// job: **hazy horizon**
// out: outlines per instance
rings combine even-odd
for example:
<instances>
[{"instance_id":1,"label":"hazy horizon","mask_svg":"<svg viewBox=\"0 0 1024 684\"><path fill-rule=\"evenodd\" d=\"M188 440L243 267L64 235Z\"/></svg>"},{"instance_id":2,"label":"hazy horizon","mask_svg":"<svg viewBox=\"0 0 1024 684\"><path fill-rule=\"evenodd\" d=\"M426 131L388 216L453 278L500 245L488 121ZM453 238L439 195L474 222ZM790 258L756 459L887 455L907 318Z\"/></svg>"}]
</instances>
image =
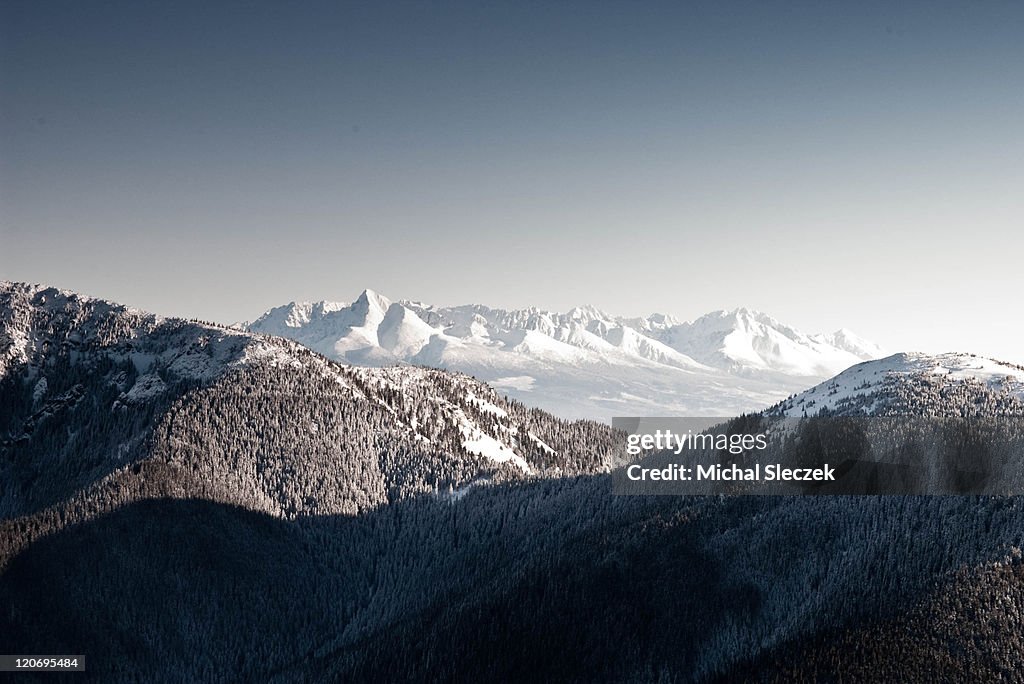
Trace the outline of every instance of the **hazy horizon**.
<instances>
[{"instance_id":1,"label":"hazy horizon","mask_svg":"<svg viewBox=\"0 0 1024 684\"><path fill-rule=\"evenodd\" d=\"M267 306L251 316L221 319L199 316L186 309L170 312L155 309L127 299L85 291L57 283L44 283L32 281L17 281L69 290L85 296L106 300L159 315L190 319L195 318L226 326L251 324L261 315L275 308L295 303L327 301L349 305L366 289L386 297L393 302L406 301L418 302L443 308L479 304L495 309L518 310L533 308L556 313L567 313L571 308L592 306L607 314L619 318L644 318L659 314L672 316L683 322L691 322L702 316L720 311L731 311L744 308L771 316L783 324L792 326L807 334L821 334L834 333L843 328L871 342L878 344L887 355L903 352L918 352L938 354L950 352L978 353L983 356L991 356L997 360L1021 363L1022 359L982 353L975 349L907 347L898 349L887 344L884 339L870 337L847 325L830 328L817 328L798 325L792 321L782 319L773 312L744 305L710 307L693 316L681 316L666 310L646 310L614 311L590 302L582 302L566 307L545 307L530 303L502 306L483 301L451 301L441 302L427 301L417 297L395 296L373 287L363 288L347 297L298 297ZM0 275L0 279L12 280Z\"/></svg>"},{"instance_id":2,"label":"hazy horizon","mask_svg":"<svg viewBox=\"0 0 1024 684\"><path fill-rule=\"evenodd\" d=\"M1015 315L1024 235L1024 43L1024 6L1008 3L809 4L707 3L371 4L176 3L172 5L9 2L0 11L0 278L46 283L169 315L236 323L293 300L351 300L367 287L394 299L557 310L588 304L622 317L666 313L688 321L712 310L749 307L810 333L847 328L891 351L966 351L1024 363L1024 323Z\"/></svg>"}]
</instances>

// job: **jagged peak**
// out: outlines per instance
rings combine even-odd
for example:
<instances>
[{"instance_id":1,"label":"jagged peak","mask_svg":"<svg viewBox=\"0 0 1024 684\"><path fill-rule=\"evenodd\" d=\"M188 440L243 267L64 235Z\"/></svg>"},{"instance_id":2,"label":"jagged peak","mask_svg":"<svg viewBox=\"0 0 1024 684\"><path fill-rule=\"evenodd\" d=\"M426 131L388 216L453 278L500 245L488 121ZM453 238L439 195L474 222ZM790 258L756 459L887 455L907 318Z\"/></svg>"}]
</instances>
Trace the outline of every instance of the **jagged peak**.
<instances>
[{"instance_id":1,"label":"jagged peak","mask_svg":"<svg viewBox=\"0 0 1024 684\"><path fill-rule=\"evenodd\" d=\"M374 309L378 310L382 313L387 311L390 307L392 303L390 299L371 289L364 289L351 306L354 309Z\"/></svg>"},{"instance_id":2,"label":"jagged peak","mask_svg":"<svg viewBox=\"0 0 1024 684\"><path fill-rule=\"evenodd\" d=\"M614 317L602 310L592 305L583 305L574 307L565 313L565 316L571 320L579 320L585 322L596 319L601 320L614 320Z\"/></svg>"}]
</instances>

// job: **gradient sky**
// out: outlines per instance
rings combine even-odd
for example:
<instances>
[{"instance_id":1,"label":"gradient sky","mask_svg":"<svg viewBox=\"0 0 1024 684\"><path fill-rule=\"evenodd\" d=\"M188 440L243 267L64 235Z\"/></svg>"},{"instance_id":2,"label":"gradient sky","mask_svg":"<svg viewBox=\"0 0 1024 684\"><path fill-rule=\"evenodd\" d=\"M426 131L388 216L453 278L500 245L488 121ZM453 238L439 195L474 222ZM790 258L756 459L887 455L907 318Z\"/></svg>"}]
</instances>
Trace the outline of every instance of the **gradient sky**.
<instances>
[{"instance_id":1,"label":"gradient sky","mask_svg":"<svg viewBox=\"0 0 1024 684\"><path fill-rule=\"evenodd\" d=\"M748 305L810 332L847 327L894 350L974 351L1024 363L1024 274L1024 3L543 2L404 3L0 2L0 278L53 284L164 313L233 322L294 299L353 299L363 288L434 303L565 309L585 302L624 316L663 311L689 319L713 309Z\"/></svg>"}]
</instances>

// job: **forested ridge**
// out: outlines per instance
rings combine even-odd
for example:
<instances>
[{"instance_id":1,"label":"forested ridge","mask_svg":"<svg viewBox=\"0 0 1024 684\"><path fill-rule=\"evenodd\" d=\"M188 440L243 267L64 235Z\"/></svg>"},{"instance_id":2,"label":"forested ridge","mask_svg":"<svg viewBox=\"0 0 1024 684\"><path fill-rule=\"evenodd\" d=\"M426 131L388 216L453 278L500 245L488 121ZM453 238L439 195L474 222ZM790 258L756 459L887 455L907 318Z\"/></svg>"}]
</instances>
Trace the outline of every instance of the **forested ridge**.
<instances>
[{"instance_id":1,"label":"forested ridge","mask_svg":"<svg viewBox=\"0 0 1024 684\"><path fill-rule=\"evenodd\" d=\"M1012 679L1024 666L1021 624L1024 508L1015 497L612 497L608 472L620 444L619 435L601 424L563 421L507 400L467 376L420 368L354 369L333 363L291 342L194 321L163 319L66 292L7 283L0 288L0 633L5 652L86 653L90 678L99 681L704 681L829 679L844 671L855 679L973 681L981 677Z\"/></svg>"},{"instance_id":2,"label":"forested ridge","mask_svg":"<svg viewBox=\"0 0 1024 684\"><path fill-rule=\"evenodd\" d=\"M354 515L416 494L457 495L470 486L513 479L595 472L607 468L614 432L602 424L564 421L504 399L473 378L423 368L356 369L333 363L294 343L192 321L157 318L66 292L9 284L0 291L3 332L0 357L6 360L0 385L0 508L6 533L0 558L36 535L140 499L156 496L201 497L285 517L331 514Z\"/></svg>"}]
</instances>

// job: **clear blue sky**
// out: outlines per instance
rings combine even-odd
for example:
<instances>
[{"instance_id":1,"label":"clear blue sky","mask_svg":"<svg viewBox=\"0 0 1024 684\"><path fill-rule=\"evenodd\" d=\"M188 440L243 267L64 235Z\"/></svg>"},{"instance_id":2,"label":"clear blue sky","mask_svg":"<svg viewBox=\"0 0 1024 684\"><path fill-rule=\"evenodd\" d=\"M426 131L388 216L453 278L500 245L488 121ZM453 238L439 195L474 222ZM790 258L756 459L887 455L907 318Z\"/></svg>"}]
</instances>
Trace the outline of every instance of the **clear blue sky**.
<instances>
[{"instance_id":1,"label":"clear blue sky","mask_svg":"<svg viewBox=\"0 0 1024 684\"><path fill-rule=\"evenodd\" d=\"M585 302L629 316L661 311L691 318L714 308L749 306L811 331L848 327L893 349L968 350L1024 362L1021 259L1024 235L1024 4L1006 2L923 3L543 2L404 3L22 2L0 1L0 277L59 285L165 313L234 322L293 299L352 299L364 288L441 304L472 302L562 309Z\"/></svg>"}]
</instances>

